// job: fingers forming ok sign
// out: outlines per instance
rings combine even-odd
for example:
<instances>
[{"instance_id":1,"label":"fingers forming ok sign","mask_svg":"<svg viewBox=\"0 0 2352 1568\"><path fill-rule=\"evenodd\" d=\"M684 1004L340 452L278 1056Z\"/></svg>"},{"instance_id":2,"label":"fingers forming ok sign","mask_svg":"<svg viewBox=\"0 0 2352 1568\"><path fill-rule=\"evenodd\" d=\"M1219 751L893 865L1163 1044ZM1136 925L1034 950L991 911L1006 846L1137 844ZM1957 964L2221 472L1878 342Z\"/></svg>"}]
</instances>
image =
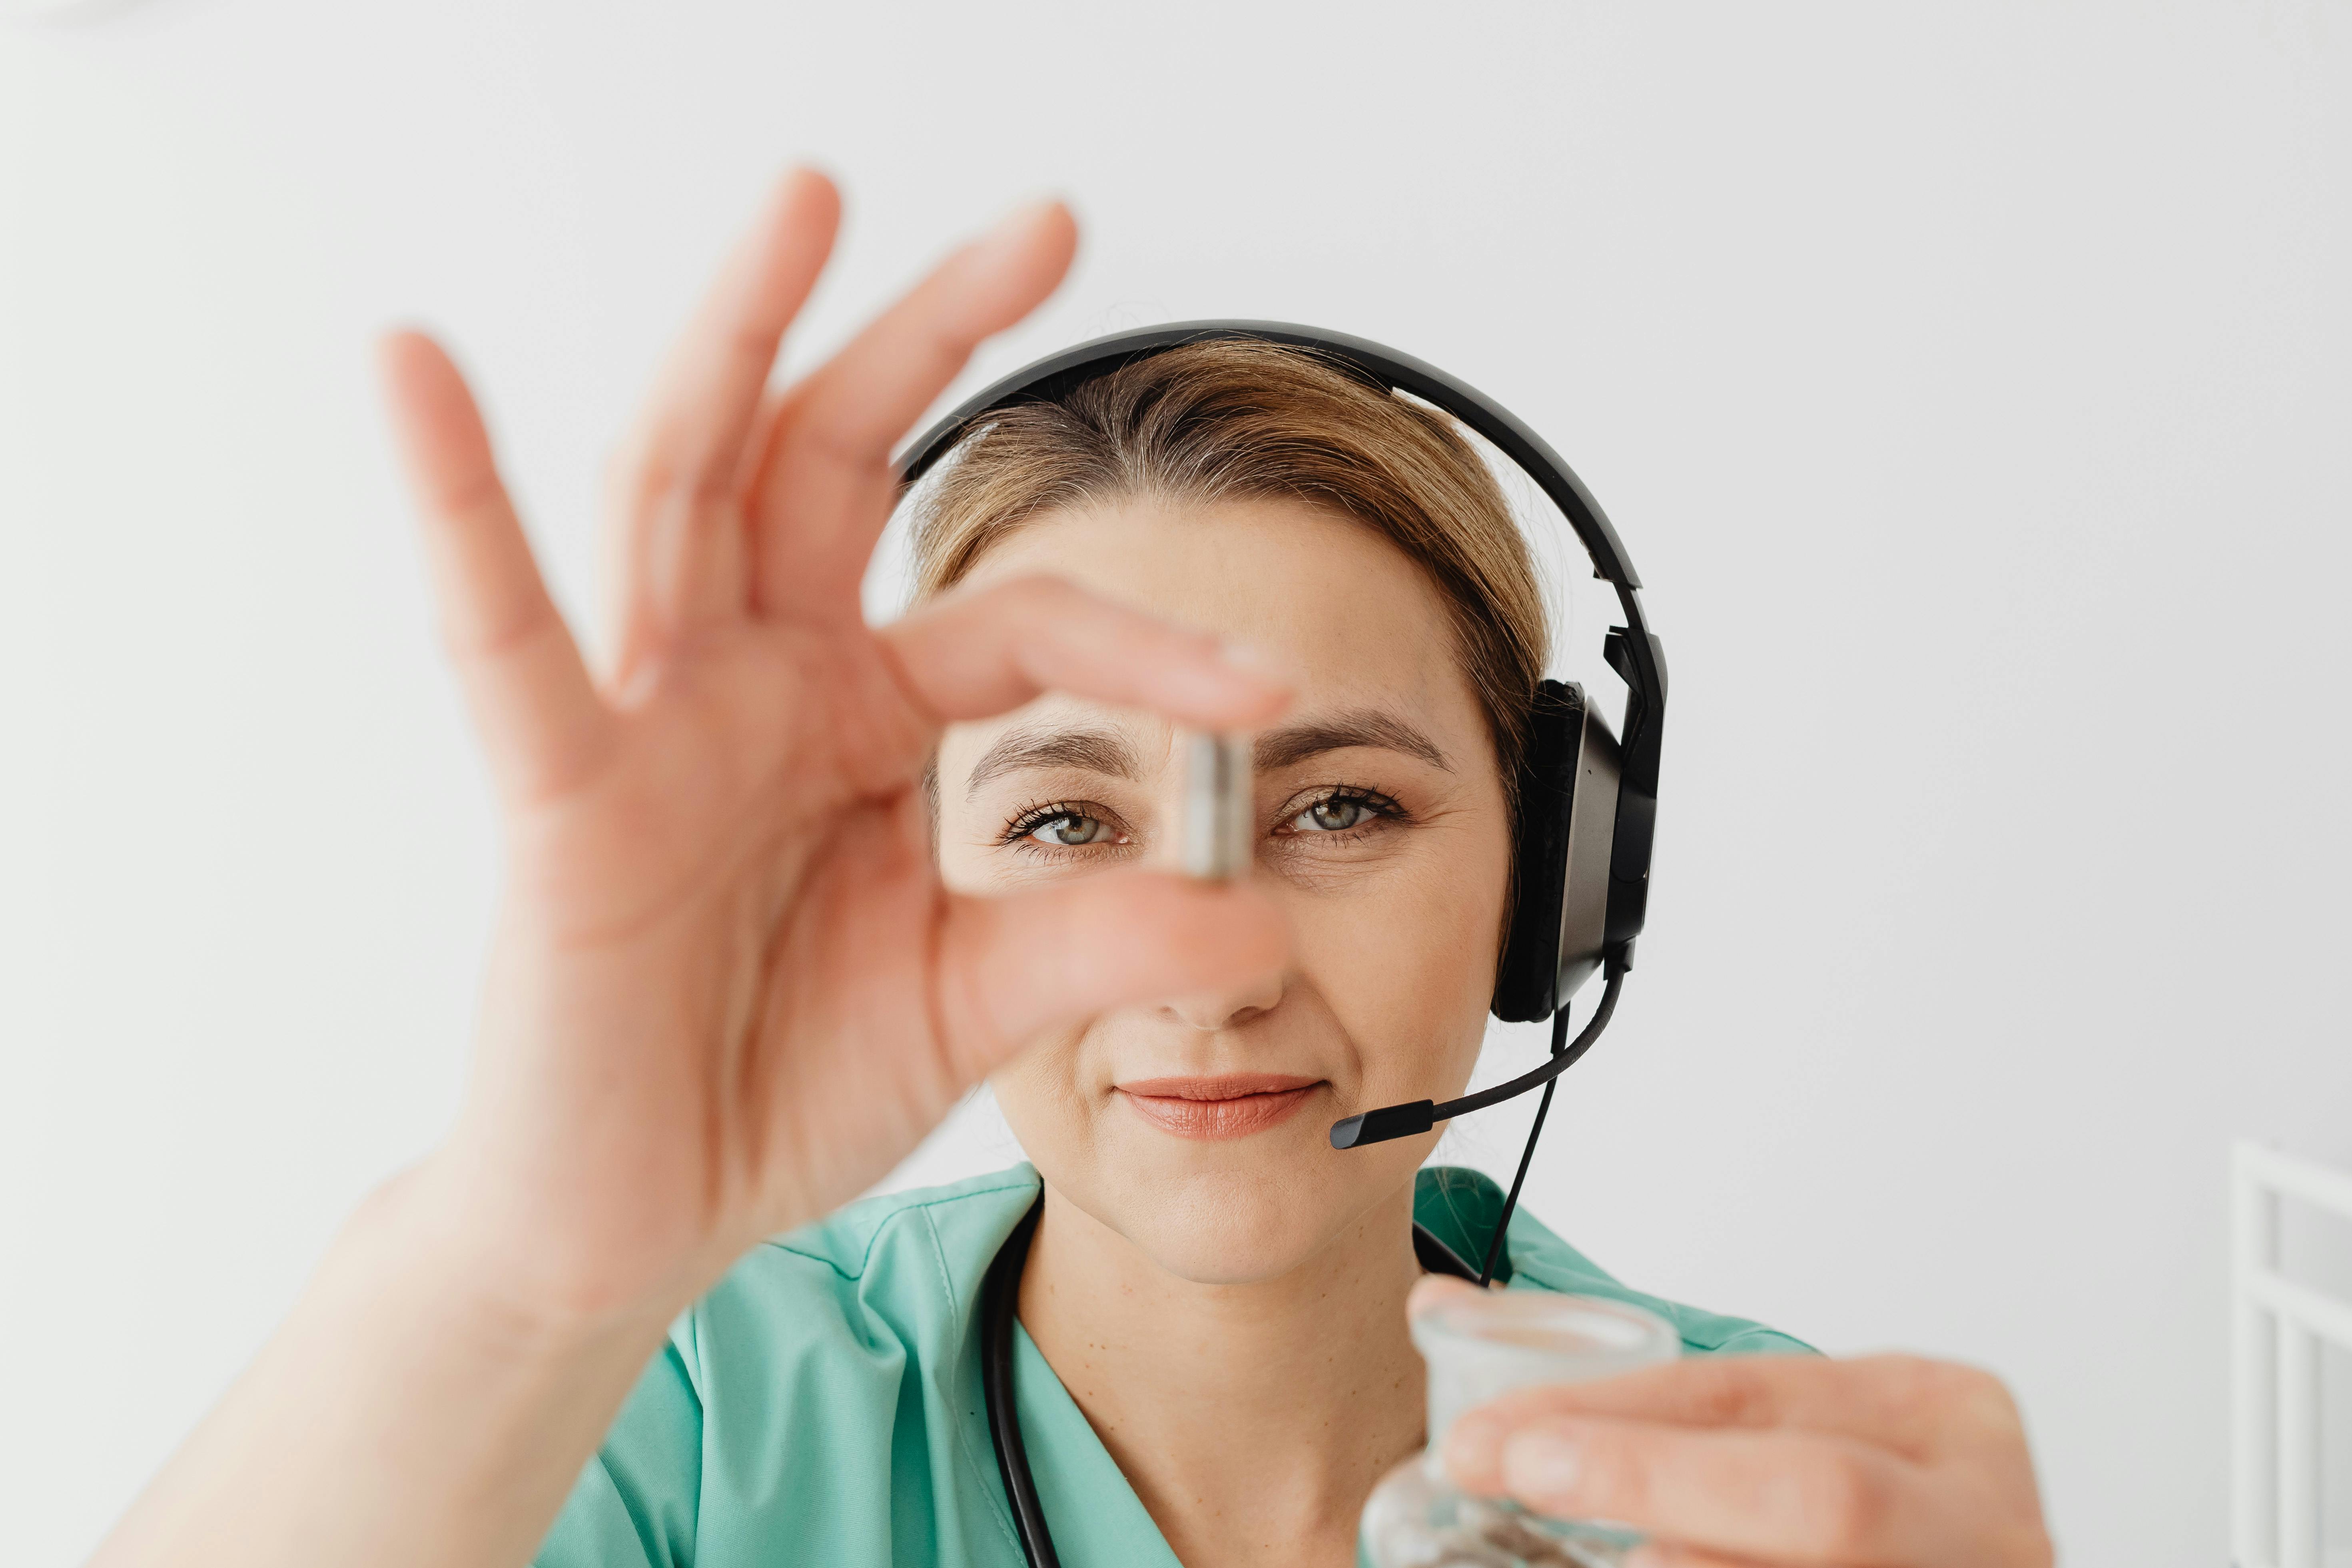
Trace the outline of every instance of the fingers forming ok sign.
<instances>
[{"instance_id":1,"label":"fingers forming ok sign","mask_svg":"<svg viewBox=\"0 0 2352 1568\"><path fill-rule=\"evenodd\" d=\"M942 724L1002 712L1051 688L1215 728L1256 726L1281 710L1286 692L1218 644L1041 577L947 596L878 631L861 616L858 584L898 492L890 451L987 336L1017 322L1057 285L1076 246L1071 216L1055 203L1024 209L949 257L823 367L779 395L768 388L780 343L831 251L840 205L829 182L805 171L787 176L691 320L615 469L611 488L616 626L611 668L593 673L545 587L460 373L430 339L400 333L383 344L383 378L420 508L449 652L493 772L509 841L508 890L491 967L475 1079L456 1137L433 1164L462 1192L469 1236L505 1290L536 1311L597 1314L683 1303L757 1237L821 1215L876 1181L976 1081L1040 1028L1131 1002L1235 983L1279 965L1285 939L1271 907L1245 888L1205 888L1136 869L995 901L948 894L932 870L920 774Z\"/></svg>"}]
</instances>

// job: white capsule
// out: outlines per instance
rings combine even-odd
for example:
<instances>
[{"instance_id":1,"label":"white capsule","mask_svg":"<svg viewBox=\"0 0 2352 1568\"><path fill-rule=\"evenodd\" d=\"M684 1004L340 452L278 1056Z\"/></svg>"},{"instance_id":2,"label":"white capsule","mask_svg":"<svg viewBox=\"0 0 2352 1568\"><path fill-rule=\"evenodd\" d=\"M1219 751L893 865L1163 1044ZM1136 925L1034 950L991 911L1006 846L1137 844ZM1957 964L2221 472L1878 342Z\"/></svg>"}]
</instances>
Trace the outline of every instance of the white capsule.
<instances>
[{"instance_id":1,"label":"white capsule","mask_svg":"<svg viewBox=\"0 0 2352 1568\"><path fill-rule=\"evenodd\" d=\"M1252 737L1244 732L1184 731L1181 738L1184 752L1184 791L1181 838L1182 870L1190 877L1207 879L1227 879L1247 876L1252 867L1255 848L1253 749Z\"/></svg>"}]
</instances>

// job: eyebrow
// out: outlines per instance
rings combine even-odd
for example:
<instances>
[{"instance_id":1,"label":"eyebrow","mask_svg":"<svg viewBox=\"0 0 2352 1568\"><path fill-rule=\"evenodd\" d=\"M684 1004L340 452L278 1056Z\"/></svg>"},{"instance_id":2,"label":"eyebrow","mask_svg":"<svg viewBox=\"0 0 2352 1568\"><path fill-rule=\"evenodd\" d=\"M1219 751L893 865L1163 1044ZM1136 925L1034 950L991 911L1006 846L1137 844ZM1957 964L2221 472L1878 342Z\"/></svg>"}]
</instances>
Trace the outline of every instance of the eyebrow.
<instances>
[{"instance_id":1,"label":"eyebrow","mask_svg":"<svg viewBox=\"0 0 2352 1568\"><path fill-rule=\"evenodd\" d=\"M1401 719L1376 710L1358 710L1286 725L1259 733L1255 742L1254 764L1260 770L1280 769L1331 751L1360 747L1384 749L1414 756L1444 771L1453 772L1453 765L1443 751L1420 730Z\"/></svg>"},{"instance_id":2,"label":"eyebrow","mask_svg":"<svg viewBox=\"0 0 2352 1568\"><path fill-rule=\"evenodd\" d=\"M1139 772L1135 752L1127 741L1114 731L1099 729L1029 729L1010 731L988 749L974 764L967 784L967 798L992 778L1028 768L1056 767L1079 769L1133 780Z\"/></svg>"},{"instance_id":3,"label":"eyebrow","mask_svg":"<svg viewBox=\"0 0 2352 1568\"><path fill-rule=\"evenodd\" d=\"M1333 751L1355 748L1385 749L1413 756L1446 772L1453 772L1452 761L1422 731L1400 718L1374 710L1359 710L1278 727L1257 734L1253 764L1259 770L1281 769ZM1025 769L1055 767L1076 769L1129 780L1139 776L1136 752L1123 736L1108 729L1030 729L1009 731L977 760L967 781L967 799L992 779Z\"/></svg>"}]
</instances>

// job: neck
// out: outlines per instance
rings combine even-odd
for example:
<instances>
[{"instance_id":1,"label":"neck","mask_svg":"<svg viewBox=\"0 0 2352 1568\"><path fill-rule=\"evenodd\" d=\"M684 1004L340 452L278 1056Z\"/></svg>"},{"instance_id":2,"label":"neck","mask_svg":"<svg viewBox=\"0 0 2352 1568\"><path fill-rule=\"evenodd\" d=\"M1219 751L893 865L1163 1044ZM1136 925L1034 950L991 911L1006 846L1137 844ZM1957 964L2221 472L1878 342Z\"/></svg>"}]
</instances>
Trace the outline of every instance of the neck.
<instances>
[{"instance_id":1,"label":"neck","mask_svg":"<svg viewBox=\"0 0 2352 1568\"><path fill-rule=\"evenodd\" d=\"M1047 1187L1045 1206L1020 1286L1020 1319L1187 1568L1268 1561L1352 1563L1357 1518L1373 1485L1423 1441L1423 1366L1407 1334L1404 1300L1420 1272L1411 1241L1412 1187L1408 1184L1355 1221L1340 1237L1284 1276L1244 1285L1202 1284L1171 1276L1126 1239Z\"/></svg>"}]
</instances>

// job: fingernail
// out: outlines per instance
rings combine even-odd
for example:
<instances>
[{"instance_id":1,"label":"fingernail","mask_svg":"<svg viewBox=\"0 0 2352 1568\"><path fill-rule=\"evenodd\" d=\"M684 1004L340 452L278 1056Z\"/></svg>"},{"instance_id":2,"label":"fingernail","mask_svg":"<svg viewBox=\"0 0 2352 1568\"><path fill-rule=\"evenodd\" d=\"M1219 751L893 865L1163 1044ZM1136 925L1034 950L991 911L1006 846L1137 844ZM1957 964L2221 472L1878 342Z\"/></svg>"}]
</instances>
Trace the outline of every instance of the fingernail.
<instances>
[{"instance_id":1,"label":"fingernail","mask_svg":"<svg viewBox=\"0 0 2352 1568\"><path fill-rule=\"evenodd\" d=\"M1554 1430L1540 1429L1518 1433L1504 1446L1500 1463L1507 1489L1521 1499L1538 1498L1555 1503L1573 1489L1581 1468L1581 1444Z\"/></svg>"},{"instance_id":2,"label":"fingernail","mask_svg":"<svg viewBox=\"0 0 2352 1568\"><path fill-rule=\"evenodd\" d=\"M1501 1422L1472 1411L1456 1418L1445 1435L1443 1449L1447 1470L1459 1484L1484 1489L1496 1487L1501 1481L1501 1453L1506 1429Z\"/></svg>"},{"instance_id":3,"label":"fingernail","mask_svg":"<svg viewBox=\"0 0 2352 1568\"><path fill-rule=\"evenodd\" d=\"M1220 639L1220 658L1228 667L1248 674L1268 683L1287 688L1290 683L1288 675L1281 661L1256 644L1240 639Z\"/></svg>"},{"instance_id":4,"label":"fingernail","mask_svg":"<svg viewBox=\"0 0 2352 1568\"><path fill-rule=\"evenodd\" d=\"M1418 1317L1439 1307L1448 1301L1461 1299L1463 1293L1475 1289L1465 1281L1441 1275L1423 1275L1409 1291L1406 1307L1409 1319Z\"/></svg>"},{"instance_id":5,"label":"fingernail","mask_svg":"<svg viewBox=\"0 0 2352 1568\"><path fill-rule=\"evenodd\" d=\"M1045 213L1061 205L1057 198L1045 198L1024 204L1009 212L973 242L972 249L977 254L990 256L1017 242Z\"/></svg>"}]
</instances>

